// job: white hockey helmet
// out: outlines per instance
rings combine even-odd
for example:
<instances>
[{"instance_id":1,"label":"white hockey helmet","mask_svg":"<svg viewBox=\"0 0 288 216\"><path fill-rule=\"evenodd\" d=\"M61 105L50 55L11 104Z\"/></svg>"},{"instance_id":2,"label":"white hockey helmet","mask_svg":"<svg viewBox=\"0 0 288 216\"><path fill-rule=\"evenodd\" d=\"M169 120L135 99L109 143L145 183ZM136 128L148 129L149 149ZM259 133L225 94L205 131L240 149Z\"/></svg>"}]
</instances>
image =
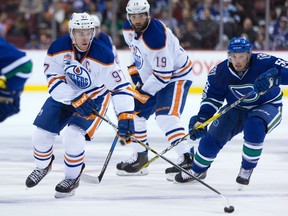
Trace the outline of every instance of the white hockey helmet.
<instances>
[{"instance_id":1,"label":"white hockey helmet","mask_svg":"<svg viewBox=\"0 0 288 216\"><path fill-rule=\"evenodd\" d=\"M95 28L100 28L101 24L99 17L96 15L91 15L91 19L92 18L94 22Z\"/></svg>"},{"instance_id":2,"label":"white hockey helmet","mask_svg":"<svg viewBox=\"0 0 288 216\"><path fill-rule=\"evenodd\" d=\"M147 13L148 17L149 15L150 6L147 0L129 0L129 1L126 7L127 16L127 18L129 14L136 14L143 13Z\"/></svg>"},{"instance_id":3,"label":"white hockey helmet","mask_svg":"<svg viewBox=\"0 0 288 216\"><path fill-rule=\"evenodd\" d=\"M73 13L68 23L68 24L70 35L71 38L73 43L79 51L83 51L78 48L75 42L75 40L73 34L73 30L76 29L93 29L93 34L91 38L91 42L92 41L94 36L95 36L95 26L94 21L88 13L84 12L82 13Z\"/></svg>"}]
</instances>

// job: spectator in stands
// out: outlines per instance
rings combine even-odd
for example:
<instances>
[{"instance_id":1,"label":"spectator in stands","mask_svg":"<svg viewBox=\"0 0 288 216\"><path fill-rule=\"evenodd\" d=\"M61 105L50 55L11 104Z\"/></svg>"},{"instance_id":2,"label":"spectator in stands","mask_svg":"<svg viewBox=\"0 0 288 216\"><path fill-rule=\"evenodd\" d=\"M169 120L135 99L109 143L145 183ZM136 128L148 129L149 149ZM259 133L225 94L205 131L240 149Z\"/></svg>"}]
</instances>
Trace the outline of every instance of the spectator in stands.
<instances>
[{"instance_id":1,"label":"spectator in stands","mask_svg":"<svg viewBox=\"0 0 288 216\"><path fill-rule=\"evenodd\" d=\"M219 31L217 22L212 18L211 12L207 7L204 12L204 17L203 19L198 21L197 24L197 29L199 33L201 36L202 42L201 47L205 49L214 49L218 41L218 31Z\"/></svg>"},{"instance_id":2,"label":"spectator in stands","mask_svg":"<svg viewBox=\"0 0 288 216\"><path fill-rule=\"evenodd\" d=\"M288 18L284 16L281 16L279 22L279 28L275 30L272 36L273 46L273 50L279 50L288 49Z\"/></svg>"},{"instance_id":3,"label":"spectator in stands","mask_svg":"<svg viewBox=\"0 0 288 216\"><path fill-rule=\"evenodd\" d=\"M243 23L241 27L239 29L237 35L240 36L244 36L249 39L249 41L253 44L255 41L257 37L257 33L256 32L253 28L252 20L248 17L246 17L243 21Z\"/></svg>"},{"instance_id":4,"label":"spectator in stands","mask_svg":"<svg viewBox=\"0 0 288 216\"><path fill-rule=\"evenodd\" d=\"M207 10L210 12L210 18L213 20L219 20L219 12L215 9L213 5L213 1L211 0L204 0L203 4L199 4L196 8L196 14L195 12L194 20L198 21L207 19L206 18Z\"/></svg>"},{"instance_id":5,"label":"spectator in stands","mask_svg":"<svg viewBox=\"0 0 288 216\"><path fill-rule=\"evenodd\" d=\"M240 18L238 14L237 13L237 9L235 5L234 4L233 5L231 0L223 0L223 20L224 34L226 34L229 38L230 39L234 36L236 35L236 28L240 21Z\"/></svg>"},{"instance_id":6,"label":"spectator in stands","mask_svg":"<svg viewBox=\"0 0 288 216\"><path fill-rule=\"evenodd\" d=\"M200 35L195 26L192 20L188 20L186 24L186 31L182 32L182 36L180 39L180 45L185 49L201 49L202 39L201 35Z\"/></svg>"}]
</instances>

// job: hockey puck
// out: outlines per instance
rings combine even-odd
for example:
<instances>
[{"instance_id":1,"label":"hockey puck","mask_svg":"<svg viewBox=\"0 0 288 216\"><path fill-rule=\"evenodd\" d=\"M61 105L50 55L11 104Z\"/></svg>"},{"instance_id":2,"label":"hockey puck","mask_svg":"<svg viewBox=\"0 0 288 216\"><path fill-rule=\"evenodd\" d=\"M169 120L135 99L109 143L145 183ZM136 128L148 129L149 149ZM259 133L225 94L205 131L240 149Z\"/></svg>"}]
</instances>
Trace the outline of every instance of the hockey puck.
<instances>
[{"instance_id":1,"label":"hockey puck","mask_svg":"<svg viewBox=\"0 0 288 216\"><path fill-rule=\"evenodd\" d=\"M225 207L224 210L225 213L230 213L234 212L235 208L234 210L234 206L228 206L230 207Z\"/></svg>"}]
</instances>

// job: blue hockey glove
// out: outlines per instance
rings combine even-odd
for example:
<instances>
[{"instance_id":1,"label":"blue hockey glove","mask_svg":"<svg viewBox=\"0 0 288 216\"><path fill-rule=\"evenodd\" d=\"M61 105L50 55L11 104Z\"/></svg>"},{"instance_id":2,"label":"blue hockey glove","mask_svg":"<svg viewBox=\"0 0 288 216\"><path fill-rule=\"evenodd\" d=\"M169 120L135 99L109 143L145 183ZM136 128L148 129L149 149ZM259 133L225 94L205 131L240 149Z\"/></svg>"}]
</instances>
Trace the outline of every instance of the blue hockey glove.
<instances>
[{"instance_id":1,"label":"blue hockey glove","mask_svg":"<svg viewBox=\"0 0 288 216\"><path fill-rule=\"evenodd\" d=\"M140 113L143 109L146 103L151 96L151 95L141 89L142 88L136 87L136 89L134 91L134 100L135 106L134 110L136 113Z\"/></svg>"},{"instance_id":2,"label":"blue hockey glove","mask_svg":"<svg viewBox=\"0 0 288 216\"><path fill-rule=\"evenodd\" d=\"M132 139L132 137L135 133L134 124L134 116L133 112L128 112L124 113L121 113L118 117L118 134L121 139L125 140L127 144L131 143Z\"/></svg>"},{"instance_id":3,"label":"blue hockey glove","mask_svg":"<svg viewBox=\"0 0 288 216\"><path fill-rule=\"evenodd\" d=\"M128 66L128 72L131 78L134 85L138 85L137 84L141 86L143 85L143 83L141 79L137 69L135 65L136 64L131 64L133 65Z\"/></svg>"},{"instance_id":4,"label":"blue hockey glove","mask_svg":"<svg viewBox=\"0 0 288 216\"><path fill-rule=\"evenodd\" d=\"M205 136L207 133L207 126L206 126L203 128L195 130L195 128L201 124L206 121L206 119L202 117L195 115L196 116L192 116L189 123L189 129L190 139L194 141Z\"/></svg>"},{"instance_id":5,"label":"blue hockey glove","mask_svg":"<svg viewBox=\"0 0 288 216\"><path fill-rule=\"evenodd\" d=\"M262 74L255 80L254 85L254 90L256 93L260 93L263 94L268 90L274 86L279 86L281 81L278 72L279 71L275 68L271 68Z\"/></svg>"},{"instance_id":6,"label":"blue hockey glove","mask_svg":"<svg viewBox=\"0 0 288 216\"><path fill-rule=\"evenodd\" d=\"M4 121L7 118L19 112L20 110L20 99L21 91L12 91L1 90L0 88L0 122Z\"/></svg>"},{"instance_id":7,"label":"blue hockey glove","mask_svg":"<svg viewBox=\"0 0 288 216\"><path fill-rule=\"evenodd\" d=\"M82 116L88 117L89 116L92 114L93 114L93 110L99 111L100 110L100 106L95 103L94 103L93 99L89 98L89 97L87 94L83 93L84 94L80 95L73 100L72 101L72 105L76 110L76 112L80 114Z\"/></svg>"},{"instance_id":8,"label":"blue hockey glove","mask_svg":"<svg viewBox=\"0 0 288 216\"><path fill-rule=\"evenodd\" d=\"M6 87L6 77L3 75L1 75L0 78L0 89L6 89L7 85Z\"/></svg>"}]
</instances>

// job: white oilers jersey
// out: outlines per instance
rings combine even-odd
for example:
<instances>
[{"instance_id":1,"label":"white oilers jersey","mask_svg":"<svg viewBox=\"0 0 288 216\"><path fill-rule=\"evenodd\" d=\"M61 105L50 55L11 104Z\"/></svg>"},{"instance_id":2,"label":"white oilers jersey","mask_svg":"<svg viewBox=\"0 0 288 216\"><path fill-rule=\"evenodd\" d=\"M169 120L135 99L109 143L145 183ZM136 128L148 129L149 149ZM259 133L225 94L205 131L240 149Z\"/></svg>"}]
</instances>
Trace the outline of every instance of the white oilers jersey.
<instances>
[{"instance_id":1,"label":"white oilers jersey","mask_svg":"<svg viewBox=\"0 0 288 216\"><path fill-rule=\"evenodd\" d=\"M169 83L178 80L192 80L192 63L187 54L179 44L179 40L173 35L172 31L161 22L155 19L151 19L150 23L143 33L135 33L128 21L124 24L123 32L124 38L130 49L135 64L142 80L144 84L142 88L145 91L153 95L164 87Z\"/></svg>"},{"instance_id":2,"label":"white oilers jersey","mask_svg":"<svg viewBox=\"0 0 288 216\"><path fill-rule=\"evenodd\" d=\"M110 91L113 98L116 111L118 113L134 110L133 92L130 84L126 79L118 64L115 63L112 51L104 44L96 38L93 39L90 49L87 53L80 53L72 46L72 42L68 34L53 42L49 49L45 61L45 73L48 83L49 93L54 100L66 104L70 104L73 99L85 92L92 100L105 95Z\"/></svg>"}]
</instances>

